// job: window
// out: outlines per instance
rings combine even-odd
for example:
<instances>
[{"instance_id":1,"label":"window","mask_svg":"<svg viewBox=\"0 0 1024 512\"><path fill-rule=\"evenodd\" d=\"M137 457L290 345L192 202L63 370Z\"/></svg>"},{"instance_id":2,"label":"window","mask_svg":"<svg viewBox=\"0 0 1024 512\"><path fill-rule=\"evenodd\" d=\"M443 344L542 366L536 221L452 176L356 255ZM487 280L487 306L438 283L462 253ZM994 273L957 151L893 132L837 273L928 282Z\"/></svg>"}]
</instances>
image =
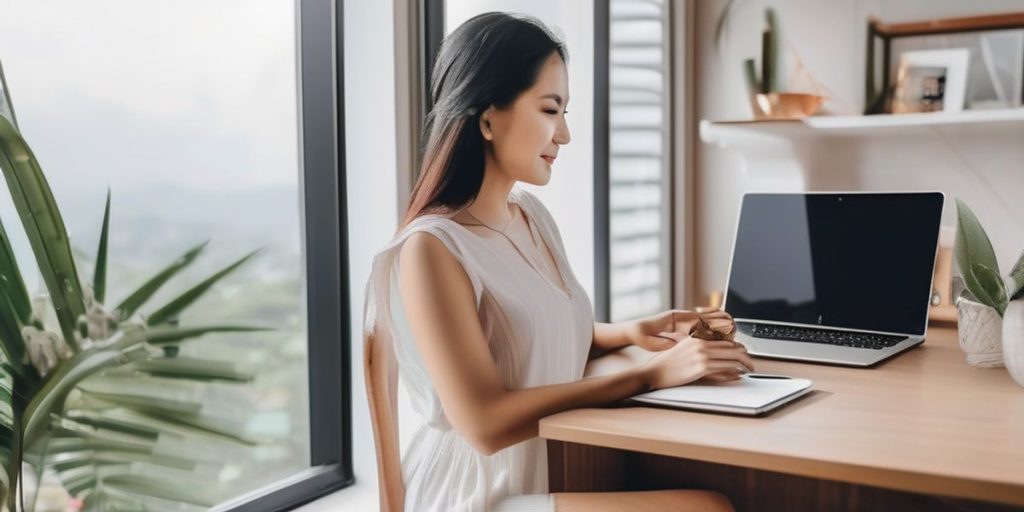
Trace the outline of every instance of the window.
<instances>
[{"instance_id":1,"label":"window","mask_svg":"<svg viewBox=\"0 0 1024 512\"><path fill-rule=\"evenodd\" d=\"M669 307L671 288L670 226L669 123L668 7L663 0L609 0L608 106L609 139L608 156L608 228L610 320L619 321L656 313Z\"/></svg>"},{"instance_id":2,"label":"window","mask_svg":"<svg viewBox=\"0 0 1024 512\"><path fill-rule=\"evenodd\" d=\"M134 364L95 375L79 384L65 404L65 426L35 449L41 455L25 466L26 498L35 501L35 511L75 510L87 503L105 503L125 509L224 510L280 509L308 501L351 482L348 277L341 102L341 3L324 0L237 0L206 3L107 1L101 6L76 2L28 3L0 0L0 56L20 131L35 152L61 210L81 279L90 283L108 188L111 194L106 296L114 305L192 247L199 254L139 309L147 322L158 309L254 249L259 252L226 275L168 325L224 324L267 327L267 331L215 333L182 342L150 366ZM0 213L30 294L46 291L34 268L35 259L6 186L2 186ZM71 442L94 449L68 464Z\"/></svg>"}]
</instances>

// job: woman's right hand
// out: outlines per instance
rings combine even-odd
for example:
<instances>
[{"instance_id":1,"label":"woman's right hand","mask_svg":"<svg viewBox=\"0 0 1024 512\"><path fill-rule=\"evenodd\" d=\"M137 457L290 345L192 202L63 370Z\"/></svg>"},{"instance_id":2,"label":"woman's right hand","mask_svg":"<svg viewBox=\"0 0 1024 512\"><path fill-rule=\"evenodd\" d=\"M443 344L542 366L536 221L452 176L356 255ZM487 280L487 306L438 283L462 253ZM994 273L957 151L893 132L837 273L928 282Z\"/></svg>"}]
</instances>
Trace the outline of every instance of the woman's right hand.
<instances>
[{"instance_id":1,"label":"woman's right hand","mask_svg":"<svg viewBox=\"0 0 1024 512\"><path fill-rule=\"evenodd\" d=\"M712 341L696 338L679 333L671 333L677 343L672 347L656 354L641 366L651 390L684 385L702 379L714 382L725 382L739 379L742 374L754 371L754 366L751 358L742 344L732 341Z\"/></svg>"}]
</instances>

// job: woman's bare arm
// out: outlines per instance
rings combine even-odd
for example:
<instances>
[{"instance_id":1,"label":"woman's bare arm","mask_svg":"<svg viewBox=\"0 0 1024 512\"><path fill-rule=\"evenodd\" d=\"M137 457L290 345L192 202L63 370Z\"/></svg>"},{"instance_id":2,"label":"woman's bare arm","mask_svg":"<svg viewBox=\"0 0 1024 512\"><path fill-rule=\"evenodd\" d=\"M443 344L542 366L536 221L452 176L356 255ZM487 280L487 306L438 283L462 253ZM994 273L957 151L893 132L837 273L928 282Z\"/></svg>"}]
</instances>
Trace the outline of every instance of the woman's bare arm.
<instances>
[{"instance_id":1,"label":"woman's bare arm","mask_svg":"<svg viewBox=\"0 0 1024 512\"><path fill-rule=\"evenodd\" d=\"M536 435L539 418L573 408L606 404L641 392L647 388L642 372L637 369L605 377L561 384L510 391L504 384L490 352L477 313L472 285L463 268L440 240L427 233L415 233L404 243L400 256L400 290L403 304L416 342L449 421L478 451L488 454Z\"/></svg>"},{"instance_id":2,"label":"woman's bare arm","mask_svg":"<svg viewBox=\"0 0 1024 512\"><path fill-rule=\"evenodd\" d=\"M653 358L647 364L615 374L567 383L514 390L505 387L490 352L476 309L475 298L471 283L463 268L442 242L429 233L417 233L410 236L401 249L399 279L401 299L417 345L446 414L453 427L481 453L488 454L537 435L539 419L549 415L574 408L605 405L655 387L680 384L714 373L735 371L738 356L725 345L715 345L690 338ZM732 359L729 364L711 363L716 356Z\"/></svg>"},{"instance_id":3,"label":"woman's bare arm","mask_svg":"<svg viewBox=\"0 0 1024 512\"><path fill-rule=\"evenodd\" d=\"M589 358L592 359L610 351L630 345L631 342L627 334L628 324L624 322L614 323L595 322L594 325L592 346L591 346Z\"/></svg>"}]
</instances>

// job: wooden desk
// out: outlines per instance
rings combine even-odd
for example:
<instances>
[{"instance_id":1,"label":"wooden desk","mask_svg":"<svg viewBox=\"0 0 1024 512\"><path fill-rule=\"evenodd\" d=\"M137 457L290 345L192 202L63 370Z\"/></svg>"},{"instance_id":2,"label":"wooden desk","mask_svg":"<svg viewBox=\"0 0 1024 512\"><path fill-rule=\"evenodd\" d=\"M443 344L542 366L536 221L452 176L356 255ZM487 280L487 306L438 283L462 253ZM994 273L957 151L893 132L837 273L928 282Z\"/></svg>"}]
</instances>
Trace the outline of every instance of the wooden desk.
<instances>
[{"instance_id":1,"label":"wooden desk","mask_svg":"<svg viewBox=\"0 0 1024 512\"><path fill-rule=\"evenodd\" d=\"M1005 369L978 369L968 366L957 344L955 328L931 328L925 343L871 369L864 369L755 359L756 371L813 379L815 392L766 416L754 418L641 407L573 410L548 417L540 422L540 436L549 440L549 476L552 492L672 488L702 488L719 490L730 497L739 510L1002 510L1024 508L1024 389L1014 384ZM610 372L649 356L642 350L631 348L598 360L588 368L588 375Z\"/></svg>"}]
</instances>

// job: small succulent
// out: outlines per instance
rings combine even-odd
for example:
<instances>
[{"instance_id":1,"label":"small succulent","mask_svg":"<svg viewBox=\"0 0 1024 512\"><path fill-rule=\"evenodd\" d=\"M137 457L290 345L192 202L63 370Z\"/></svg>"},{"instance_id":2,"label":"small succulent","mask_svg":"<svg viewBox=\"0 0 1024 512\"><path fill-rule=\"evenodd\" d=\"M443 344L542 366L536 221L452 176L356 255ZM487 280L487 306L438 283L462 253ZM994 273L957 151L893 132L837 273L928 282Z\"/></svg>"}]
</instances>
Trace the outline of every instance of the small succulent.
<instances>
[{"instance_id":1,"label":"small succulent","mask_svg":"<svg viewBox=\"0 0 1024 512\"><path fill-rule=\"evenodd\" d=\"M765 27L762 32L761 65L761 71L759 76L756 67L755 59L751 58L744 61L744 72L748 90L752 96L758 93L765 94L781 90L778 69L778 49L779 31L774 10L768 7L765 11Z\"/></svg>"},{"instance_id":2,"label":"small succulent","mask_svg":"<svg viewBox=\"0 0 1024 512\"><path fill-rule=\"evenodd\" d=\"M1024 298L1024 252L1004 280L1001 274L992 244L984 229L974 213L964 201L957 199L958 224L955 243L955 256L957 265L961 273L963 291L956 296L974 301L992 307L1002 316L1009 302Z\"/></svg>"}]
</instances>

